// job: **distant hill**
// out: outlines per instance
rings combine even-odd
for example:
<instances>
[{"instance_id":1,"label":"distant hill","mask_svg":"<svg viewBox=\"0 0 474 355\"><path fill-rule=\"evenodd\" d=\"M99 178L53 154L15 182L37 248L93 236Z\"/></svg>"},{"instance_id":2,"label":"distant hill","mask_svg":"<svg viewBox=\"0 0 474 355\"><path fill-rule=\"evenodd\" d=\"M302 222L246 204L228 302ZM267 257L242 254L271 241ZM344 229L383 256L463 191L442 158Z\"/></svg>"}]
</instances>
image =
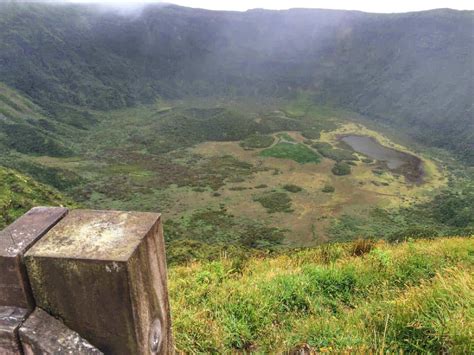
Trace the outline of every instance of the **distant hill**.
<instances>
[{"instance_id":1,"label":"distant hill","mask_svg":"<svg viewBox=\"0 0 474 355\"><path fill-rule=\"evenodd\" d=\"M380 122L388 123L408 133L423 143L452 150L470 164L474 163L473 73L474 39L474 12L445 9L403 14L368 14L363 12L298 9L283 11L252 10L243 13L200 10L180 7L151 5L134 14L123 15L91 6L10 4L0 4L0 80L26 95L48 112L55 112L58 103L102 109L115 108L150 102L159 96L169 98L219 96L236 97L240 96L291 97L301 90L308 91L314 101L349 108Z\"/></svg>"}]
</instances>

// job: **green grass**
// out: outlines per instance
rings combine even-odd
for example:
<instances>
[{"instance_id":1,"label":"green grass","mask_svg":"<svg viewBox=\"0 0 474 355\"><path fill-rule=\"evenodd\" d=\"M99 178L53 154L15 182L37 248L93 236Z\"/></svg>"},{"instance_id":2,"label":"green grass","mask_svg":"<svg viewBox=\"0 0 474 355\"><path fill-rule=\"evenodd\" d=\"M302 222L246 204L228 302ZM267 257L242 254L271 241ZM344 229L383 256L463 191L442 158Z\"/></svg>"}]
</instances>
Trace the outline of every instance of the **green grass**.
<instances>
[{"instance_id":1,"label":"green grass","mask_svg":"<svg viewBox=\"0 0 474 355\"><path fill-rule=\"evenodd\" d=\"M185 266L173 267L169 270L170 288L174 333L177 349L186 353L251 351L265 353L285 352L299 349L305 344L314 352L345 352L368 353L372 352L453 353L471 353L473 348L474 310L474 240L470 238L437 239L393 244L378 243L355 254L355 244L335 244L313 249L289 252L273 257L252 257L246 260L227 258L211 262L195 263Z\"/></svg>"},{"instance_id":2,"label":"green grass","mask_svg":"<svg viewBox=\"0 0 474 355\"><path fill-rule=\"evenodd\" d=\"M320 156L315 152L309 148L302 144L298 144L286 142L280 142L273 147L264 150L259 154L264 157L271 157L283 159L288 159L293 160L301 164L310 163L320 163Z\"/></svg>"}]
</instances>

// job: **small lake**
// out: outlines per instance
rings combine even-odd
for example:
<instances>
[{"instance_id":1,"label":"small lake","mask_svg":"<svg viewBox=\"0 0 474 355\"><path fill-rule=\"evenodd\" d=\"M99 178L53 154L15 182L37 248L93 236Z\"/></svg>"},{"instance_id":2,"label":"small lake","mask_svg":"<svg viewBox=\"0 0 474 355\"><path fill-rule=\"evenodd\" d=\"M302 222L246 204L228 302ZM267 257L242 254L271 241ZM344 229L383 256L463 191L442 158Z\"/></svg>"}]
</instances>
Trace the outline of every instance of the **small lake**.
<instances>
[{"instance_id":1,"label":"small lake","mask_svg":"<svg viewBox=\"0 0 474 355\"><path fill-rule=\"evenodd\" d=\"M403 174L409 181L417 181L419 182L423 175L422 162L419 158L410 154L391 148L384 146L372 137L356 135L348 135L341 138L341 141L350 146L353 150L366 156L374 160L385 163L388 169Z\"/></svg>"}]
</instances>

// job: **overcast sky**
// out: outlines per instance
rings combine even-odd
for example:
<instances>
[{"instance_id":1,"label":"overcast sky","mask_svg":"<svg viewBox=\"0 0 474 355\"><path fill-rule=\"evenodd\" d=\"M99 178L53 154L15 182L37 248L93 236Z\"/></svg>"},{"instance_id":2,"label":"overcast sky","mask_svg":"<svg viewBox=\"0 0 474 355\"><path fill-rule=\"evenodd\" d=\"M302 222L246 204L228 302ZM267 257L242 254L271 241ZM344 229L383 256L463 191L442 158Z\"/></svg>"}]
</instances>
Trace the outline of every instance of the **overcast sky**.
<instances>
[{"instance_id":1,"label":"overcast sky","mask_svg":"<svg viewBox=\"0 0 474 355\"><path fill-rule=\"evenodd\" d=\"M278 9L285 9L298 7L309 8L341 9L358 10L369 12L402 12L415 11L439 8L449 8L467 10L474 10L474 0L369 0L360 0L356 1L352 0L176 0L166 1L167 2L192 7L220 10L237 10L241 11L255 8ZM117 5L124 5L161 2L154 0L64 0L70 2L76 2L89 3L94 2Z\"/></svg>"}]
</instances>

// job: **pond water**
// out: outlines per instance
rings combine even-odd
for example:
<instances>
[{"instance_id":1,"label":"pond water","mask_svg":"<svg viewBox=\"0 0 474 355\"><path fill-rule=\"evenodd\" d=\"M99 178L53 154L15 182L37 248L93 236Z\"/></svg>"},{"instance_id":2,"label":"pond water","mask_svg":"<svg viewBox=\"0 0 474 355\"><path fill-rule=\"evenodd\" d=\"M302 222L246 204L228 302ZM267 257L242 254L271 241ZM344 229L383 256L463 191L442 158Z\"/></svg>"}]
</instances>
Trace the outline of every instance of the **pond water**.
<instances>
[{"instance_id":1,"label":"pond water","mask_svg":"<svg viewBox=\"0 0 474 355\"><path fill-rule=\"evenodd\" d=\"M422 161L417 157L401 151L381 145L378 141L371 137L356 135L348 135L341 138L341 140L348 145L355 151L364 155L374 160L385 163L388 169L399 172L405 176L409 181L419 181L423 174Z\"/></svg>"}]
</instances>

